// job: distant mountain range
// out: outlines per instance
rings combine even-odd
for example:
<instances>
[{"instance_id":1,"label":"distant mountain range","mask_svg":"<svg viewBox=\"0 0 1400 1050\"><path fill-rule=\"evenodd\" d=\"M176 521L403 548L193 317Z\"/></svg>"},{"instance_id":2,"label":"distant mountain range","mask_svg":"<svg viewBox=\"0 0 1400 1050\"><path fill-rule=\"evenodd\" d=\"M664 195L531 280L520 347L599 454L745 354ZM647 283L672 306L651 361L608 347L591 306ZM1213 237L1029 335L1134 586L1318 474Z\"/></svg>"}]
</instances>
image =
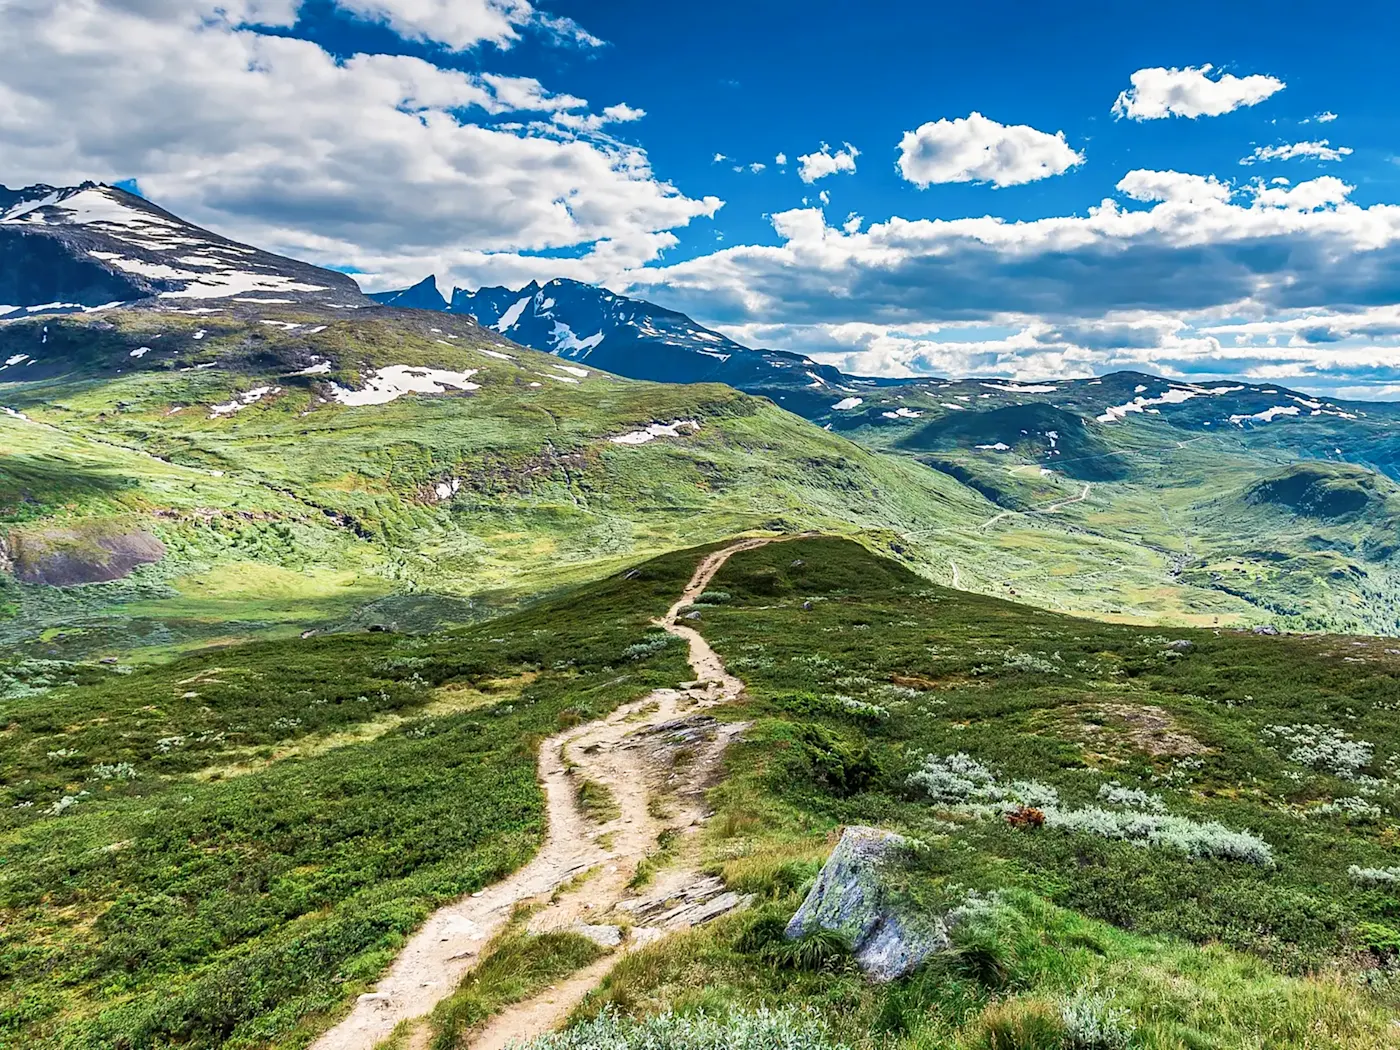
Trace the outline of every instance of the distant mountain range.
<instances>
[{"instance_id":1,"label":"distant mountain range","mask_svg":"<svg viewBox=\"0 0 1400 1050\"><path fill-rule=\"evenodd\" d=\"M213 300L291 303L312 302L345 306L367 305L367 301L350 277L238 243L193 225L123 189L90 182L62 189L40 184L15 191L0 185L0 318L79 311L150 300L171 302Z\"/></svg>"},{"instance_id":2,"label":"distant mountain range","mask_svg":"<svg viewBox=\"0 0 1400 1050\"><path fill-rule=\"evenodd\" d=\"M518 290L490 286L474 292L456 288L448 302L430 277L411 288L369 296L382 304L461 313L521 344L631 378L665 382L721 382L750 393L768 396L797 413L813 419L831 401L830 390L854 392L850 376L795 352L748 348L676 311L573 280L555 279L542 285L532 282ZM903 381L867 380L882 385L898 385Z\"/></svg>"}]
</instances>

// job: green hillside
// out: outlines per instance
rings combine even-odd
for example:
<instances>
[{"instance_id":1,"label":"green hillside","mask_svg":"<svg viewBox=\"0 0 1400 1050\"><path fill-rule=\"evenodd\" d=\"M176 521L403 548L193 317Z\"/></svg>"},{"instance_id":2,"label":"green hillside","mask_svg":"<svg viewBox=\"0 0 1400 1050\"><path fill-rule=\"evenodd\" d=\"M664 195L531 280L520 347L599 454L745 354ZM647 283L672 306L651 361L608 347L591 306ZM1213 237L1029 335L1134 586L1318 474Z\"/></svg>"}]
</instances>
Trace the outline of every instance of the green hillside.
<instances>
[{"instance_id":1,"label":"green hillside","mask_svg":"<svg viewBox=\"0 0 1400 1050\"><path fill-rule=\"evenodd\" d=\"M2 327L6 351L34 350L26 382L0 387L0 400L16 414L0 417L0 499L15 582L5 584L5 638L47 657L85 655L132 646L156 649L256 634L379 622L410 629L467 619L657 552L755 529L846 531L888 547L908 529L975 522L989 512L983 499L945 475L861 448L759 400L720 386L673 386L626 381L514 346L464 320L408 311L374 310L346 319L290 311L240 318L127 312L100 322L67 319ZM371 389L378 369L423 366L471 385L364 405L338 403L334 392ZM684 424L643 444L616 443L650 424ZM144 561L115 556L113 546L146 550Z\"/></svg>"},{"instance_id":2,"label":"green hillside","mask_svg":"<svg viewBox=\"0 0 1400 1050\"><path fill-rule=\"evenodd\" d=\"M849 541L814 537L738 554L721 570L695 623L749 691L717 715L752 725L730 750L700 843L704 865L754 901L731 917L627 955L579 1012L617 1026L652 1011L705 1011L712 1017L801 1004L783 1023L827 1028L816 1044L860 1048L1067 1048L1081 1025L1111 1021L1125 1048L1369 1048L1395 1045L1395 821L1400 659L1380 641L1146 629L1075 619L937 586ZM656 645L649 621L676 597L702 551L666 556L505 618L428 638L361 633L240 645L138 670L91 668L79 684L7 702L1 743L0 1046L29 1047L302 1047L373 983L430 908L492 882L528 858L543 835L533 743L688 674L681 645ZM778 933L810 884L840 824L873 823L923 842L897 869L902 904L932 916L970 907L952 950L892 984L864 983L837 940L787 950ZM1020 804L1041 807L1043 827L1007 822ZM551 982L593 957L558 955Z\"/></svg>"},{"instance_id":3,"label":"green hillside","mask_svg":"<svg viewBox=\"0 0 1400 1050\"><path fill-rule=\"evenodd\" d=\"M934 580L1059 610L1145 623L1274 623L1284 628L1397 631L1395 548L1380 522L1344 556L1317 547L1344 529L1339 521L1308 539L1239 489L1268 482L1294 458L1245 429L1184 433L1173 417L1142 413L1105 425L1087 413L1136 389L1129 374L1074 388L1061 408L1001 383L939 384L897 396L943 400L901 416L878 400L841 416L845 437L729 387L629 382L517 346L457 315L384 308L349 309L257 303L187 311L131 310L0 324L0 438L1 637L23 657L62 661L135 653L145 659L212 642L379 625L414 631L474 620L649 555L754 530L847 533Z\"/></svg>"}]
</instances>

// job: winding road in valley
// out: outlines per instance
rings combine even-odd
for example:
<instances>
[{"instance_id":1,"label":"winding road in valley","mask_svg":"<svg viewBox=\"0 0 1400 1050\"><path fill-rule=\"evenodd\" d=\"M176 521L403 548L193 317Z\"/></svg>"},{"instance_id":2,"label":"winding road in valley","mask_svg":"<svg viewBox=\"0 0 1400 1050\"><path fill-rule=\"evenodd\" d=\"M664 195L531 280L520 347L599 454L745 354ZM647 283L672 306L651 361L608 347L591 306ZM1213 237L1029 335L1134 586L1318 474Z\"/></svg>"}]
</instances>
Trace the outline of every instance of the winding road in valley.
<instances>
[{"instance_id":1,"label":"winding road in valley","mask_svg":"<svg viewBox=\"0 0 1400 1050\"><path fill-rule=\"evenodd\" d=\"M783 538L744 539L704 557L681 595L656 625L687 642L694 680L676 689L659 689L598 719L545 739L538 751L539 778L546 797L548 829L544 844L532 860L507 878L437 910L409 940L373 992L360 996L349 1014L314 1043L311 1050L373 1050L401 1024L425 1018L437 1003L452 994L490 940L505 928L519 904L539 904L527 923L530 931L574 930L616 949L588 968L493 1017L469 1042L473 1050L494 1050L555 1028L616 962L621 953L740 906L745 901L698 872L672 869L658 874L655 886L634 892L627 888L640 861L656 848L659 835L668 828L684 833L697 829L706 815L703 793L717 771L725 746L747 726L710 719L703 710L738 698L744 689L696 629L679 622L682 610L699 596L731 556ZM591 820L577 799L582 778L607 787L617 805L618 815L602 824ZM409 1047L426 1047L431 1039L428 1025L420 1022L409 1037ZM673 761L684 749L686 762Z\"/></svg>"}]
</instances>

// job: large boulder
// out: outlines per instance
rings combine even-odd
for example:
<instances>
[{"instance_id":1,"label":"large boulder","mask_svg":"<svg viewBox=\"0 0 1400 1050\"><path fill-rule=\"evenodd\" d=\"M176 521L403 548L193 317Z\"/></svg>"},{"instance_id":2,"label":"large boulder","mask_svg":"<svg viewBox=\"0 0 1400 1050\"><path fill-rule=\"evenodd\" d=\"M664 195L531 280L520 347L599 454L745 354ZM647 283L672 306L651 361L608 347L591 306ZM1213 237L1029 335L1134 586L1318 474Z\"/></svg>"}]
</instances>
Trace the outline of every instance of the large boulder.
<instances>
[{"instance_id":1,"label":"large boulder","mask_svg":"<svg viewBox=\"0 0 1400 1050\"><path fill-rule=\"evenodd\" d=\"M851 944L856 962L870 980L889 981L910 973L932 954L948 947L950 942L944 923L939 919L929 920L901 907L887 877L887 866L893 855L911 845L906 837L874 827L847 826L809 893L786 927L785 936L793 941L822 929L838 933Z\"/></svg>"}]
</instances>

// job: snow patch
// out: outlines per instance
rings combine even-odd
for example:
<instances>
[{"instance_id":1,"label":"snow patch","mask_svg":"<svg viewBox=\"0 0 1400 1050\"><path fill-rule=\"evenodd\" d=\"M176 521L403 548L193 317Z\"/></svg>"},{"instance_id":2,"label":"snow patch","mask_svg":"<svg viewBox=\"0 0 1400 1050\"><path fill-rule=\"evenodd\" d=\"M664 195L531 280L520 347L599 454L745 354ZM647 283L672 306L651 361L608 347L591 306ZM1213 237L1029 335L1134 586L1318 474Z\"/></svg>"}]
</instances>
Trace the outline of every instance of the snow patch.
<instances>
[{"instance_id":1,"label":"snow patch","mask_svg":"<svg viewBox=\"0 0 1400 1050\"><path fill-rule=\"evenodd\" d=\"M1229 423L1242 427L1245 422L1255 420L1266 423L1280 416L1297 416L1301 410L1296 406L1275 406L1257 413L1246 415L1233 415L1229 417Z\"/></svg>"},{"instance_id":2,"label":"snow patch","mask_svg":"<svg viewBox=\"0 0 1400 1050\"><path fill-rule=\"evenodd\" d=\"M1001 384L982 382L982 386L988 389L1017 393L1042 393L1057 392L1060 387L1053 385L1029 385Z\"/></svg>"},{"instance_id":3,"label":"snow patch","mask_svg":"<svg viewBox=\"0 0 1400 1050\"><path fill-rule=\"evenodd\" d=\"M980 450L1008 451L1010 447L1004 443L1000 442L992 444L981 444L974 447Z\"/></svg>"},{"instance_id":4,"label":"snow patch","mask_svg":"<svg viewBox=\"0 0 1400 1050\"><path fill-rule=\"evenodd\" d=\"M623 445L642 445L661 437L679 437L681 428L688 428L693 432L700 430L700 424L694 420L678 420L668 424L652 423L643 429L608 438L611 443Z\"/></svg>"},{"instance_id":5,"label":"snow patch","mask_svg":"<svg viewBox=\"0 0 1400 1050\"><path fill-rule=\"evenodd\" d=\"M530 303L530 297L526 296L509 307L492 328L503 333L513 327L518 321L525 308Z\"/></svg>"},{"instance_id":6,"label":"snow patch","mask_svg":"<svg viewBox=\"0 0 1400 1050\"><path fill-rule=\"evenodd\" d=\"M834 410L843 411L853 409L863 404L863 398L857 397L848 397L841 400L832 406Z\"/></svg>"},{"instance_id":7,"label":"snow patch","mask_svg":"<svg viewBox=\"0 0 1400 1050\"><path fill-rule=\"evenodd\" d=\"M368 374L365 378L365 387L361 390L351 390L332 383L332 397L336 402L349 406L363 406L389 403L407 394L440 394L452 389L467 391L480 389L479 385L467 381L479 370L471 369L461 372L406 365L391 365Z\"/></svg>"},{"instance_id":8,"label":"snow patch","mask_svg":"<svg viewBox=\"0 0 1400 1050\"><path fill-rule=\"evenodd\" d=\"M214 418L235 413L260 400L266 395L280 393L281 387L261 386L237 395L230 403L211 406L211 414L209 418Z\"/></svg>"},{"instance_id":9,"label":"snow patch","mask_svg":"<svg viewBox=\"0 0 1400 1050\"><path fill-rule=\"evenodd\" d=\"M1146 411L1153 411L1149 406L1164 404L1180 404L1197 396L1196 391L1180 388L1171 388L1158 397L1145 398L1140 395L1127 404L1109 407L1104 413L1096 417L1098 422L1110 423L1124 419L1128 413L1142 413Z\"/></svg>"}]
</instances>

